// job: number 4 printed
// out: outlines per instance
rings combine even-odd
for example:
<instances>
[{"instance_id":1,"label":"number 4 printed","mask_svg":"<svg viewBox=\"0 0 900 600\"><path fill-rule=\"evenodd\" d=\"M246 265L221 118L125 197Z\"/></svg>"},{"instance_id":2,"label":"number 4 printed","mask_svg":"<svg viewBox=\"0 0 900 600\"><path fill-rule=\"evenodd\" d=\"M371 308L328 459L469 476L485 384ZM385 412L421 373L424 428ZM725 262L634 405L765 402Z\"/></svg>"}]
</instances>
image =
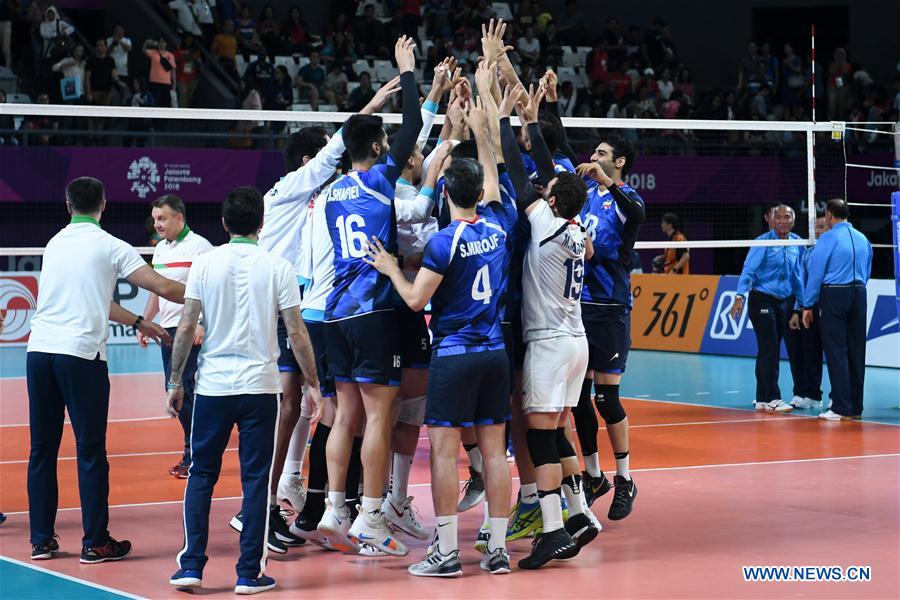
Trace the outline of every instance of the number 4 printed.
<instances>
[{"instance_id":1,"label":"number 4 printed","mask_svg":"<svg viewBox=\"0 0 900 600\"><path fill-rule=\"evenodd\" d=\"M492 294L489 272L489 265L484 265L477 272L471 288L471 295L473 300L480 301L484 304L489 304Z\"/></svg>"}]
</instances>

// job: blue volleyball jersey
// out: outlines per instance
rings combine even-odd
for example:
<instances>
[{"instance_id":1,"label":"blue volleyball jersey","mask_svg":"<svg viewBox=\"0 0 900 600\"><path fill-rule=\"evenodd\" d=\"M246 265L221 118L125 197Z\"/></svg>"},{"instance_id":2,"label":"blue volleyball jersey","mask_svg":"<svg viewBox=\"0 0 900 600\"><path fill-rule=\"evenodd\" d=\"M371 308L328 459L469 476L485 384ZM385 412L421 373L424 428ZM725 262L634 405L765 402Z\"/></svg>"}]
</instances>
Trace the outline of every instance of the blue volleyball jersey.
<instances>
[{"instance_id":1,"label":"blue volleyball jersey","mask_svg":"<svg viewBox=\"0 0 900 600\"><path fill-rule=\"evenodd\" d=\"M430 325L433 335L433 346L437 356L500 349L504 347L500 319L502 299L506 291L508 263L507 231L511 223L502 206L495 202L485 207L475 221L456 220L433 236L426 246L423 259L423 267L443 275L443 279L431 300L432 310Z\"/></svg>"},{"instance_id":2,"label":"blue volleyball jersey","mask_svg":"<svg viewBox=\"0 0 900 600\"><path fill-rule=\"evenodd\" d=\"M323 193L327 226L333 247L334 287L326 300L325 321L342 319L394 307L391 280L363 261L366 241L376 236L390 253L396 253L396 228L393 205L395 186L400 170L388 154L384 161L365 171L352 171L335 182Z\"/></svg>"},{"instance_id":3,"label":"blue volleyball jersey","mask_svg":"<svg viewBox=\"0 0 900 600\"><path fill-rule=\"evenodd\" d=\"M632 253L641 221L636 219L629 219L618 207L613 195L607 190L603 191L596 185L589 187L587 200L580 215L580 219L593 243L594 254L590 261L585 262L584 285L582 291L582 303L595 304L622 304L631 307L630 275L632 268ZM638 193L628 185L623 184L618 186L623 193L643 207L644 202Z\"/></svg>"}]
</instances>

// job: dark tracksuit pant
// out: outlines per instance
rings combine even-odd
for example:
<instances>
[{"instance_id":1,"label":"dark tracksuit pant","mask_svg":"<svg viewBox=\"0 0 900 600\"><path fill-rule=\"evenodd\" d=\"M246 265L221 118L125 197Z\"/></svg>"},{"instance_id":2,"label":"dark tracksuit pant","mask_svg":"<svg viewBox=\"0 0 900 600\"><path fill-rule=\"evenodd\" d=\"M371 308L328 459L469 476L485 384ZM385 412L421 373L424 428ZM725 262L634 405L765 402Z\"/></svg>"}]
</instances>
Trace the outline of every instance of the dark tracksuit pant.
<instances>
[{"instance_id":1,"label":"dark tracksuit pant","mask_svg":"<svg viewBox=\"0 0 900 600\"><path fill-rule=\"evenodd\" d=\"M750 291L748 302L749 318L754 328L758 347L755 370L757 383L756 394L756 402L769 402L776 399L782 399L778 383L780 368L780 350L792 306L787 298L780 299L770 295L755 291Z\"/></svg>"},{"instance_id":2,"label":"dark tracksuit pant","mask_svg":"<svg viewBox=\"0 0 900 600\"><path fill-rule=\"evenodd\" d=\"M193 411L194 391L200 345L194 345L190 352L183 371L182 382L184 394L183 406L178 418L184 433L184 451L182 464L188 466L191 462L190 440L191 428L191 416ZM171 346L160 345L164 369L164 382L168 383L171 371L171 362L172 350ZM165 329L174 339L177 331L177 326Z\"/></svg>"},{"instance_id":3,"label":"dark tracksuit pant","mask_svg":"<svg viewBox=\"0 0 900 600\"><path fill-rule=\"evenodd\" d=\"M78 479L84 537L82 542L85 547L105 546L109 541L108 520L109 468L106 453L106 436L110 387L106 362L97 358L89 360L62 354L28 352L26 362L27 385L29 400L31 442L27 486L29 500L30 540L32 544L47 544L54 536L58 497L57 462L66 409L72 424L76 443Z\"/></svg>"},{"instance_id":4,"label":"dark tracksuit pant","mask_svg":"<svg viewBox=\"0 0 900 600\"><path fill-rule=\"evenodd\" d=\"M819 321L816 317L808 330L801 325L800 330L785 329L785 340L794 384L793 389L793 395L820 401L822 397L821 383L823 371L822 344ZM812 306L813 313L817 316L819 312L819 304Z\"/></svg>"},{"instance_id":5,"label":"dark tracksuit pant","mask_svg":"<svg viewBox=\"0 0 900 600\"><path fill-rule=\"evenodd\" d=\"M848 285L823 285L820 294L820 310L817 316L820 322L822 341L831 384L832 410L836 413L845 416L861 415L863 411L863 398L865 367L867 298L865 285L860 284Z\"/></svg>"},{"instance_id":6,"label":"dark tracksuit pant","mask_svg":"<svg viewBox=\"0 0 900 600\"><path fill-rule=\"evenodd\" d=\"M243 498L241 510L243 525L240 537L240 556L236 568L238 576L256 578L263 572L268 525L270 480L280 400L277 394L248 394L229 396L206 396L197 394L194 400L191 440L192 459L184 500L185 545L177 558L181 569L202 571L208 559L205 552L208 543L210 506L214 487L219 477L224 452L235 424L239 433L239 455Z\"/></svg>"}]
</instances>

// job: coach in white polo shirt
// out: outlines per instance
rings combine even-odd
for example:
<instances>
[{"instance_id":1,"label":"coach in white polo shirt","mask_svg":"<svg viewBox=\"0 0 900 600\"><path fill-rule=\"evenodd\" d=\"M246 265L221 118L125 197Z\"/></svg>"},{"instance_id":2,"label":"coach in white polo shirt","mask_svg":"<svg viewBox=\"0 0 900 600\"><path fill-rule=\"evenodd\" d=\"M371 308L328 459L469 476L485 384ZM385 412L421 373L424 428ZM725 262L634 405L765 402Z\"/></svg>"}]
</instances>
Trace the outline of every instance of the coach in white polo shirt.
<instances>
[{"instance_id":1,"label":"coach in white polo shirt","mask_svg":"<svg viewBox=\"0 0 900 600\"><path fill-rule=\"evenodd\" d=\"M309 394L321 415L322 402L312 346L299 312L300 294L292 264L257 246L264 213L263 197L253 187L239 187L229 193L223 205L223 223L231 238L230 242L196 258L188 277L185 306L174 342L167 408L173 416L182 408L182 377L201 309L205 315L206 335L199 357L191 436L192 461L184 501L185 544L177 558L180 568L169 581L179 587L195 587L201 585L208 536L210 500L220 472L223 453L235 423L238 428L243 500L240 546L235 594L257 593L274 587L274 580L264 575L272 464L279 413L281 387L277 362L279 357L276 324L279 313L284 322L295 357L309 386Z\"/></svg>"},{"instance_id":2,"label":"coach in white polo shirt","mask_svg":"<svg viewBox=\"0 0 900 600\"><path fill-rule=\"evenodd\" d=\"M109 467L106 458L106 430L110 391L105 349L109 319L136 327L144 335L169 342L168 335L160 326L136 316L111 301L118 277L175 302L183 302L184 284L159 276L131 246L101 230L99 220L106 205L103 184L94 178L84 177L73 180L66 188L67 207L72 216L70 224L49 241L44 253L36 312L32 318L26 365L29 400L31 449L28 470L28 488L32 559L49 559L59 550L54 527L58 501L57 460L66 409L74 429L84 534L82 542L81 563L93 563L122 559L130 553L131 542L114 540L107 531L108 515Z\"/></svg>"},{"instance_id":3,"label":"coach in white polo shirt","mask_svg":"<svg viewBox=\"0 0 900 600\"><path fill-rule=\"evenodd\" d=\"M152 263L153 268L164 277L185 283L194 258L212 249L212 245L203 237L191 230L186 223L184 202L177 195L163 195L152 203L152 216L156 232L163 238L155 248ZM193 345L183 373L184 409L178 414L184 437L184 450L182 458L168 470L170 474L181 479L186 478L191 459L189 438L198 352L203 339L204 331L202 325L197 325ZM182 313L183 305L167 301L151 293L144 312L145 319L151 320L158 316L158 322L173 338ZM171 347L160 345L165 377L164 381L168 381L171 368ZM147 348L148 339L138 332L137 340L142 347Z\"/></svg>"}]
</instances>

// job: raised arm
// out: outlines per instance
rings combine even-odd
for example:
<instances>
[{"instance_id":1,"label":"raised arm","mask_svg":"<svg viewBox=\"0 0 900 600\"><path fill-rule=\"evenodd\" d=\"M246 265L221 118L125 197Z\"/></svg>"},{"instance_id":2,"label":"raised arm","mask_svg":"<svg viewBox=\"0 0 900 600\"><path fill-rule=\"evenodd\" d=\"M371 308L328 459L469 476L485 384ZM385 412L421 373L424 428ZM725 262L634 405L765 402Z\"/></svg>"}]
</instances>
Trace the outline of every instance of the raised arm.
<instances>
[{"instance_id":1,"label":"raised arm","mask_svg":"<svg viewBox=\"0 0 900 600\"><path fill-rule=\"evenodd\" d=\"M533 209L536 202L542 198L534 188L526 171L515 135L510 124L509 118L517 99L522 91L506 86L499 110L502 147L506 162L506 167L516 193L516 205L527 214Z\"/></svg>"},{"instance_id":2,"label":"raised arm","mask_svg":"<svg viewBox=\"0 0 900 600\"><path fill-rule=\"evenodd\" d=\"M603 170L597 163L581 163L576 168L576 173L580 176L586 176L597 182L608 190L613 197L619 211L625 220L633 220L639 223L644 223L646 216L644 205L634 198L625 193Z\"/></svg>"},{"instance_id":3,"label":"raised arm","mask_svg":"<svg viewBox=\"0 0 900 600\"><path fill-rule=\"evenodd\" d=\"M486 60L480 62L475 74L476 87L478 92L479 98L483 100L489 129L490 137L493 143L493 152L498 163L504 162L500 136L498 106L493 95L494 80L497 79L495 66Z\"/></svg>"},{"instance_id":4,"label":"raised arm","mask_svg":"<svg viewBox=\"0 0 900 600\"><path fill-rule=\"evenodd\" d=\"M496 160L494 156L493 146L487 121L487 114L484 107L484 100L479 96L474 103L470 101L467 108L466 117L466 123L473 132L476 142L479 162L484 172L483 195L485 203L502 201L499 186L499 178Z\"/></svg>"},{"instance_id":5,"label":"raised arm","mask_svg":"<svg viewBox=\"0 0 900 600\"><path fill-rule=\"evenodd\" d=\"M506 85L514 87L521 82L515 69L508 57L507 52L514 47L505 45L503 39L507 25L501 18L495 22L492 18L487 27L482 23L482 44L484 57L490 63L494 63L498 65ZM524 95L524 86L522 93Z\"/></svg>"},{"instance_id":6,"label":"raised arm","mask_svg":"<svg viewBox=\"0 0 900 600\"><path fill-rule=\"evenodd\" d=\"M402 90L402 98L403 122L391 145L390 154L396 165L403 165L412 153L422 126L422 120L418 98L418 90L414 75L415 61L414 51L415 44L413 40L405 36L400 36L395 46L395 56L400 72L400 79Z\"/></svg>"}]
</instances>

